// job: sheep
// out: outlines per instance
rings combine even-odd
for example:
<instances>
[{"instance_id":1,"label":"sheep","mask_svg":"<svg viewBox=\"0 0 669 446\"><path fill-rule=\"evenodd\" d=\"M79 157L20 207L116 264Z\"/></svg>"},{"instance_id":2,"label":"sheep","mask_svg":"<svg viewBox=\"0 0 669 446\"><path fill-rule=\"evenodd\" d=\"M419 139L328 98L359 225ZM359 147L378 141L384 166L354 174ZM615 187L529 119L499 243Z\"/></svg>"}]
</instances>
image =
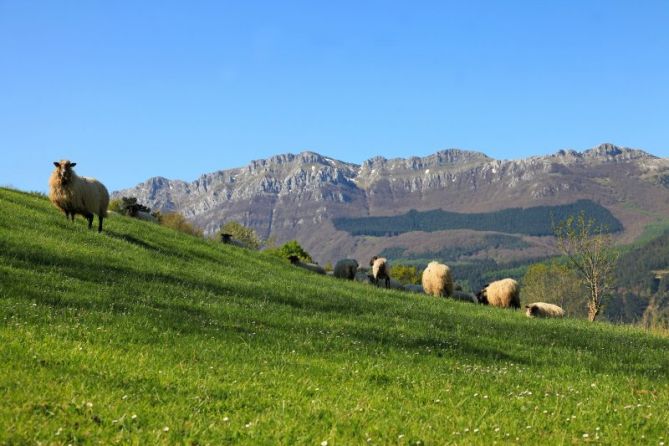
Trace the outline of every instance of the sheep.
<instances>
[{"instance_id":1,"label":"sheep","mask_svg":"<svg viewBox=\"0 0 669 446\"><path fill-rule=\"evenodd\" d=\"M357 261L353 259L342 259L337 262L334 268L334 277L346 279L350 280L354 280L358 269L359 265Z\"/></svg>"},{"instance_id":2,"label":"sheep","mask_svg":"<svg viewBox=\"0 0 669 446\"><path fill-rule=\"evenodd\" d=\"M479 302L483 304L506 308L511 307L516 309L520 308L519 291L519 287L518 282L510 278L503 279L493 282L483 287L476 296Z\"/></svg>"},{"instance_id":3,"label":"sheep","mask_svg":"<svg viewBox=\"0 0 669 446\"><path fill-rule=\"evenodd\" d=\"M541 302L536 302L525 306L526 312L527 317L562 317L565 315L565 311L557 305Z\"/></svg>"},{"instance_id":4,"label":"sheep","mask_svg":"<svg viewBox=\"0 0 669 446\"><path fill-rule=\"evenodd\" d=\"M78 176L72 168L77 165L67 160L63 160L53 163L55 167L49 179L49 199L54 205L65 213L66 218L74 220L76 214L83 215L88 221L88 229L92 228L94 214L97 214L99 222L98 232L102 232L103 220L106 216L109 203L109 194L107 188L96 179Z\"/></svg>"},{"instance_id":5,"label":"sheep","mask_svg":"<svg viewBox=\"0 0 669 446\"><path fill-rule=\"evenodd\" d=\"M372 268L372 273L370 276L370 281L377 286L379 286L379 281L383 278L385 285L388 289L390 285L389 266L386 258L382 258L374 255L370 261L370 265Z\"/></svg>"},{"instance_id":6,"label":"sheep","mask_svg":"<svg viewBox=\"0 0 669 446\"><path fill-rule=\"evenodd\" d=\"M291 263L293 265L318 274L325 275L326 273L325 269L320 266L320 265L312 263L307 263L300 261L298 256L292 255L287 258Z\"/></svg>"},{"instance_id":7,"label":"sheep","mask_svg":"<svg viewBox=\"0 0 669 446\"><path fill-rule=\"evenodd\" d=\"M428 264L422 275L422 285L425 292L427 294L435 296L449 296L453 294L453 283L449 266L433 261Z\"/></svg>"}]
</instances>

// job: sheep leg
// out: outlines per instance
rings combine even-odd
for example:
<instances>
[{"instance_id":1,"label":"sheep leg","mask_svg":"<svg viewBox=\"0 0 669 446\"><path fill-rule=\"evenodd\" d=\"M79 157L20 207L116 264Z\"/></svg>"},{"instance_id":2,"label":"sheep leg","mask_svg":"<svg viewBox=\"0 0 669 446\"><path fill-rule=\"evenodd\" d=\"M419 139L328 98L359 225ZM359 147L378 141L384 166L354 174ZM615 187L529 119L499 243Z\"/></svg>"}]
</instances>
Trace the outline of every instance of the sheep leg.
<instances>
[{"instance_id":1,"label":"sheep leg","mask_svg":"<svg viewBox=\"0 0 669 446\"><path fill-rule=\"evenodd\" d=\"M89 213L86 214L86 217L88 221L88 229L92 229L92 227L94 216L93 214L89 212Z\"/></svg>"},{"instance_id":2,"label":"sheep leg","mask_svg":"<svg viewBox=\"0 0 669 446\"><path fill-rule=\"evenodd\" d=\"M99 215L98 218L99 222L98 229L98 233L102 233L103 219L102 215Z\"/></svg>"}]
</instances>

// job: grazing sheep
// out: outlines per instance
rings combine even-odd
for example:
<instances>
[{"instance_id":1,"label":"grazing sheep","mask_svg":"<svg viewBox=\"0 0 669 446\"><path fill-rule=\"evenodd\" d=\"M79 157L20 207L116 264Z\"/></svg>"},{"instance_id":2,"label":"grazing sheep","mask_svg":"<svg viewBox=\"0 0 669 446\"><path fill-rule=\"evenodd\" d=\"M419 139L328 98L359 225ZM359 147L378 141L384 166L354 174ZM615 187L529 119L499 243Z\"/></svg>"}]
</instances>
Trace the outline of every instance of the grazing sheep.
<instances>
[{"instance_id":1,"label":"grazing sheep","mask_svg":"<svg viewBox=\"0 0 669 446\"><path fill-rule=\"evenodd\" d=\"M390 286L389 266L386 258L381 258L375 255L370 261L370 265L372 268L372 273L370 277L373 284L379 287L379 281L383 279L385 284L386 289Z\"/></svg>"},{"instance_id":2,"label":"grazing sheep","mask_svg":"<svg viewBox=\"0 0 669 446\"><path fill-rule=\"evenodd\" d=\"M526 310L526 315L529 317L562 317L565 315L565 311L557 305L541 302L536 302L525 306Z\"/></svg>"},{"instance_id":3,"label":"grazing sheep","mask_svg":"<svg viewBox=\"0 0 669 446\"><path fill-rule=\"evenodd\" d=\"M354 280L359 266L357 261L353 259L342 259L337 262L334 268L334 277L346 279L350 280Z\"/></svg>"},{"instance_id":4,"label":"grazing sheep","mask_svg":"<svg viewBox=\"0 0 669 446\"><path fill-rule=\"evenodd\" d=\"M477 293L477 299L482 304L505 308L511 307L516 308L520 308L519 287L517 281L509 278L504 279L493 282L487 285Z\"/></svg>"},{"instance_id":5,"label":"grazing sheep","mask_svg":"<svg viewBox=\"0 0 669 446\"><path fill-rule=\"evenodd\" d=\"M56 166L49 180L49 197L51 202L65 213L66 217L74 221L76 213L82 215L88 220L88 229L92 228L94 213L99 217L98 233L102 231L103 220L106 215L109 202L109 194L105 186L95 179L86 177L79 177L72 168L77 164L67 160L52 163Z\"/></svg>"},{"instance_id":6,"label":"grazing sheep","mask_svg":"<svg viewBox=\"0 0 669 446\"><path fill-rule=\"evenodd\" d=\"M300 261L298 256L292 255L288 258L292 265L296 266L315 273L325 275L326 273L325 269L320 266L320 265L312 263L307 263Z\"/></svg>"},{"instance_id":7,"label":"grazing sheep","mask_svg":"<svg viewBox=\"0 0 669 446\"><path fill-rule=\"evenodd\" d=\"M422 275L422 285L425 292L427 294L435 296L449 296L453 294L453 283L449 266L433 261L428 264Z\"/></svg>"}]
</instances>

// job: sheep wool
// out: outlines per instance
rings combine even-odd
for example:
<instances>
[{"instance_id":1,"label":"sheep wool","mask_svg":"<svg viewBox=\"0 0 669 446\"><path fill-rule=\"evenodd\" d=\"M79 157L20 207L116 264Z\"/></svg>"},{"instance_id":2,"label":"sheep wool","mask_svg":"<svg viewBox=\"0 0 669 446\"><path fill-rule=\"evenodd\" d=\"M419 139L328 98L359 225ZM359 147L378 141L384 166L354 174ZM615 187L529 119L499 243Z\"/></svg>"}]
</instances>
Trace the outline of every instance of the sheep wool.
<instances>
[{"instance_id":1,"label":"sheep wool","mask_svg":"<svg viewBox=\"0 0 669 446\"><path fill-rule=\"evenodd\" d=\"M376 256L371 259L372 273L372 277L375 284L379 287L379 280L384 279L385 287L388 288L390 284L390 275L389 266L386 258L381 258Z\"/></svg>"},{"instance_id":2,"label":"sheep wool","mask_svg":"<svg viewBox=\"0 0 669 446\"><path fill-rule=\"evenodd\" d=\"M334 270L334 277L346 279L350 280L354 280L359 266L357 261L353 259L343 259L338 261L335 265Z\"/></svg>"},{"instance_id":3,"label":"sheep wool","mask_svg":"<svg viewBox=\"0 0 669 446\"><path fill-rule=\"evenodd\" d=\"M427 294L435 296L449 296L453 294L453 283L450 268L446 265L433 261L428 264L422 275L422 285L425 292Z\"/></svg>"},{"instance_id":4,"label":"sheep wool","mask_svg":"<svg viewBox=\"0 0 669 446\"><path fill-rule=\"evenodd\" d=\"M527 317L563 317L565 314L565 312L560 306L553 304L541 302L535 302L525 306L526 312Z\"/></svg>"},{"instance_id":5,"label":"sheep wool","mask_svg":"<svg viewBox=\"0 0 669 446\"><path fill-rule=\"evenodd\" d=\"M513 279L507 278L490 283L476 295L480 303L492 305L493 306L505 308L513 307L514 308L520 308L519 289L518 282Z\"/></svg>"},{"instance_id":6,"label":"sheep wool","mask_svg":"<svg viewBox=\"0 0 669 446\"><path fill-rule=\"evenodd\" d=\"M96 179L78 176L72 168L77 164L67 160L63 160L53 163L55 167L49 179L49 200L57 207L65 213L66 218L71 218L73 222L76 214L83 215L88 221L88 228L92 228L94 214L98 216L98 232L102 231L103 220L106 216L109 203L109 194L107 188Z\"/></svg>"}]
</instances>

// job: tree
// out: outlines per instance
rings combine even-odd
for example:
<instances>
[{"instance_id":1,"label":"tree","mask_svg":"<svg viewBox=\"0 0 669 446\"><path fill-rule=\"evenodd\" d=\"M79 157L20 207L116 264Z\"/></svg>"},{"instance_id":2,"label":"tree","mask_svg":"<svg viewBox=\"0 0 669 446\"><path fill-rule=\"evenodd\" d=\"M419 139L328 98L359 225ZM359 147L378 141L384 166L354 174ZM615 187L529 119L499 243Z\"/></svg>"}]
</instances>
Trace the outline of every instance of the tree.
<instances>
[{"instance_id":1,"label":"tree","mask_svg":"<svg viewBox=\"0 0 669 446\"><path fill-rule=\"evenodd\" d=\"M313 260L309 253L306 252L299 244L296 240L291 240L283 245L278 250L279 255L284 258L288 258L292 256L297 256L301 260L308 263L313 263Z\"/></svg>"},{"instance_id":2,"label":"tree","mask_svg":"<svg viewBox=\"0 0 669 446\"><path fill-rule=\"evenodd\" d=\"M247 247L255 250L259 249L261 245L261 241L256 232L251 228L246 227L237 221L230 221L222 225L216 235L216 238L220 240L222 234L230 234L234 240L236 240L242 243Z\"/></svg>"},{"instance_id":3,"label":"tree","mask_svg":"<svg viewBox=\"0 0 669 446\"><path fill-rule=\"evenodd\" d=\"M420 284L421 280L421 274L417 270L416 266L400 265L393 265L391 272L391 276L399 282L404 285L409 284Z\"/></svg>"},{"instance_id":4,"label":"tree","mask_svg":"<svg viewBox=\"0 0 669 446\"><path fill-rule=\"evenodd\" d=\"M192 235L200 237L202 236L202 230L198 228L193 225L182 215L178 213L168 213L161 215L159 221L161 225Z\"/></svg>"},{"instance_id":5,"label":"tree","mask_svg":"<svg viewBox=\"0 0 669 446\"><path fill-rule=\"evenodd\" d=\"M522 280L521 297L522 303L543 302L556 304L563 308L568 315L585 317L587 313L582 305L583 296L587 293L579 274L566 265L554 261L547 263L537 263L529 266Z\"/></svg>"},{"instance_id":6,"label":"tree","mask_svg":"<svg viewBox=\"0 0 669 446\"><path fill-rule=\"evenodd\" d=\"M617 261L618 253L612 249L612 238L601 225L596 227L593 219L587 219L582 211L576 217L572 216L561 222L554 229L558 249L568 260L573 270L577 272L582 279L589 292L588 303L588 319L593 322L601 311L603 298L612 286L613 271Z\"/></svg>"}]
</instances>

